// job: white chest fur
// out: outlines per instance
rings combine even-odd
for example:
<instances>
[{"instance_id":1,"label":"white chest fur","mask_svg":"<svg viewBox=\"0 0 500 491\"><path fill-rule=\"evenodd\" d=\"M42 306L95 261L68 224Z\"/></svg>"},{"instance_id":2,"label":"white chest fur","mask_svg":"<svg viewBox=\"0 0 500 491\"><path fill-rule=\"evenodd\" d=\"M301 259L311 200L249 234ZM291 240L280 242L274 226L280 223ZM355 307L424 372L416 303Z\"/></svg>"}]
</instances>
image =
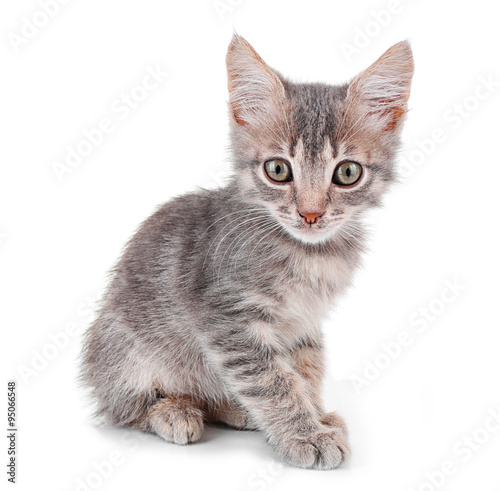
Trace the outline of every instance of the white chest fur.
<instances>
[{"instance_id":1,"label":"white chest fur","mask_svg":"<svg viewBox=\"0 0 500 491\"><path fill-rule=\"evenodd\" d=\"M277 308L280 318L284 320L284 324L282 328L291 341L297 338L308 336L316 337L319 333L320 322L328 313L336 296L344 292L349 285L353 269L348 263L337 258L327 257L305 257L297 258L290 262L288 271L284 272L286 277L279 280L283 280L283 294L282 301Z\"/></svg>"}]
</instances>

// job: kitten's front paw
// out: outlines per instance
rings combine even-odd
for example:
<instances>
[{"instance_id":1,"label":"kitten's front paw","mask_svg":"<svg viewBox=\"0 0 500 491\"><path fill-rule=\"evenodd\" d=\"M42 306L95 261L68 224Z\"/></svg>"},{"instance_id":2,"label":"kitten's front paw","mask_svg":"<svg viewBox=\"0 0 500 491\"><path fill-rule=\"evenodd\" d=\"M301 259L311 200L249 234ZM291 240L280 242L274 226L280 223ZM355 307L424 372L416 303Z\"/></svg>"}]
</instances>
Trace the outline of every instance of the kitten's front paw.
<instances>
[{"instance_id":1,"label":"kitten's front paw","mask_svg":"<svg viewBox=\"0 0 500 491\"><path fill-rule=\"evenodd\" d=\"M280 446L281 453L290 464L303 468L324 469L322 470L339 468L346 461L350 454L350 450L348 442L341 429L337 428L326 428L306 437L296 437L289 440Z\"/></svg>"}]
</instances>

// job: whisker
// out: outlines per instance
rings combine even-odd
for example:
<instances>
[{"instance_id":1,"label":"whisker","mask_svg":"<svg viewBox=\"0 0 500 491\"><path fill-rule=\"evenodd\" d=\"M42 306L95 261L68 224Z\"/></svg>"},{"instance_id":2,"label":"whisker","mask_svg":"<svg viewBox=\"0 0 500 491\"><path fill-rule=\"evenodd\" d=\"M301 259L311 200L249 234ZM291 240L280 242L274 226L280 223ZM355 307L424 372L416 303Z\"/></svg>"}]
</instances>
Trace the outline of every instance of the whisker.
<instances>
[{"instance_id":1,"label":"whisker","mask_svg":"<svg viewBox=\"0 0 500 491\"><path fill-rule=\"evenodd\" d=\"M250 238L246 239L233 256L233 258L230 264L229 271L231 274L229 274L230 281L232 281L232 272L235 270L236 266L242 255L247 245L253 241L261 235L269 230L276 223L270 220L266 220L264 223L264 227L262 228L262 223L252 224L253 229L245 231ZM244 236L244 234L240 234L240 236Z\"/></svg>"},{"instance_id":2,"label":"whisker","mask_svg":"<svg viewBox=\"0 0 500 491\"><path fill-rule=\"evenodd\" d=\"M224 230L232 224L236 222L240 219L239 217L235 217L226 224L221 229L216 235L211 242L206 252L202 268L204 268L209 253L212 247L215 243L217 239L221 234ZM259 210L262 214L262 216L267 216L268 212L264 212L264 210ZM253 214L257 212L255 212L250 213Z\"/></svg>"},{"instance_id":3,"label":"whisker","mask_svg":"<svg viewBox=\"0 0 500 491\"><path fill-rule=\"evenodd\" d=\"M264 209L260 208L252 208L254 209L244 210L239 210L228 214L218 219L209 226L202 234L199 238L198 241L205 235L205 233L217 223L222 220L232 215L240 213L247 213L255 211L261 211Z\"/></svg>"},{"instance_id":4,"label":"whisker","mask_svg":"<svg viewBox=\"0 0 500 491\"><path fill-rule=\"evenodd\" d=\"M207 255L212 245L219 236L227 227L236 222L239 223L228 231L222 238L218 243L213 255L215 259L219 249L226 237L229 235L241 226L245 224L246 220L242 222L235 218L222 228L213 240L211 245L207 251ZM252 217L252 219L261 218L268 216L267 212L257 216Z\"/></svg>"},{"instance_id":5,"label":"whisker","mask_svg":"<svg viewBox=\"0 0 500 491\"><path fill-rule=\"evenodd\" d=\"M255 245L248 256L250 258L255 250L262 241L263 240L276 230L282 229L282 225L279 223L278 223L274 225ZM247 261L247 271L248 269L248 265L249 261Z\"/></svg>"},{"instance_id":6,"label":"whisker","mask_svg":"<svg viewBox=\"0 0 500 491\"><path fill-rule=\"evenodd\" d=\"M224 263L224 259L228 253L231 249L231 247L236 240L241 236L249 232L247 228L240 234L236 236L233 240L228 246L224 252L220 261L218 270L217 277L220 277L220 272ZM253 217L244 221L236 227L233 228L220 242L218 248L227 235L249 222L263 219L261 215L256 217ZM214 258L218 257L217 256L217 248L214 254Z\"/></svg>"}]
</instances>

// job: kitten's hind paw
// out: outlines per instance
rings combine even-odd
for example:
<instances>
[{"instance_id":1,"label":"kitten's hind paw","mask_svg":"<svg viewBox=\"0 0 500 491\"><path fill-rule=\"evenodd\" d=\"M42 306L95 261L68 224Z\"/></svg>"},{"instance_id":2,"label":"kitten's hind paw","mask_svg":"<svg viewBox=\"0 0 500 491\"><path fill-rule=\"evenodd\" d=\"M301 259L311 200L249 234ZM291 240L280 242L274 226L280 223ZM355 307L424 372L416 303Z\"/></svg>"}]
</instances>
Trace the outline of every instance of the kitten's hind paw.
<instances>
[{"instance_id":1,"label":"kitten's hind paw","mask_svg":"<svg viewBox=\"0 0 500 491\"><path fill-rule=\"evenodd\" d=\"M170 442L182 445L198 441L202 436L204 428L204 415L202 410L193 405L189 398L170 398L166 397L157 401L148 411L148 428L161 437Z\"/></svg>"},{"instance_id":2,"label":"kitten's hind paw","mask_svg":"<svg viewBox=\"0 0 500 491\"><path fill-rule=\"evenodd\" d=\"M223 423L237 430L247 430L252 431L259 430L257 426L251 419L247 411L237 404L226 402L209 410L209 422Z\"/></svg>"}]
</instances>

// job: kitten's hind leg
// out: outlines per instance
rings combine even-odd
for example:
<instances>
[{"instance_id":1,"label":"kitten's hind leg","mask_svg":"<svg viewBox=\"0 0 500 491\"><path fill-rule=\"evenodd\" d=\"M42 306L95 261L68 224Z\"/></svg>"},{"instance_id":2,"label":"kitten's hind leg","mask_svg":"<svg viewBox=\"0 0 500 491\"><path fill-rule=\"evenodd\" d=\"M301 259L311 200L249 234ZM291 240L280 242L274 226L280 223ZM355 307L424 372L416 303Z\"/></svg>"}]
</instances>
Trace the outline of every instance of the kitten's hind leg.
<instances>
[{"instance_id":1,"label":"kitten's hind leg","mask_svg":"<svg viewBox=\"0 0 500 491\"><path fill-rule=\"evenodd\" d=\"M321 419L322 424L329 427L338 429L342 431L343 436L348 437L349 433L348 432L347 426L344 419L340 415L335 412L330 412L325 414Z\"/></svg>"},{"instance_id":2,"label":"kitten's hind leg","mask_svg":"<svg viewBox=\"0 0 500 491\"><path fill-rule=\"evenodd\" d=\"M210 409L208 420L213 423L223 423L238 430L258 430L257 426L252 421L248 412L241 406L233 402L225 402Z\"/></svg>"},{"instance_id":3,"label":"kitten's hind leg","mask_svg":"<svg viewBox=\"0 0 500 491\"><path fill-rule=\"evenodd\" d=\"M184 444L193 443L199 440L203 434L204 426L204 413L188 396L165 396L157 401L149 407L141 426L146 430L155 433L167 441L179 444Z\"/></svg>"}]
</instances>

